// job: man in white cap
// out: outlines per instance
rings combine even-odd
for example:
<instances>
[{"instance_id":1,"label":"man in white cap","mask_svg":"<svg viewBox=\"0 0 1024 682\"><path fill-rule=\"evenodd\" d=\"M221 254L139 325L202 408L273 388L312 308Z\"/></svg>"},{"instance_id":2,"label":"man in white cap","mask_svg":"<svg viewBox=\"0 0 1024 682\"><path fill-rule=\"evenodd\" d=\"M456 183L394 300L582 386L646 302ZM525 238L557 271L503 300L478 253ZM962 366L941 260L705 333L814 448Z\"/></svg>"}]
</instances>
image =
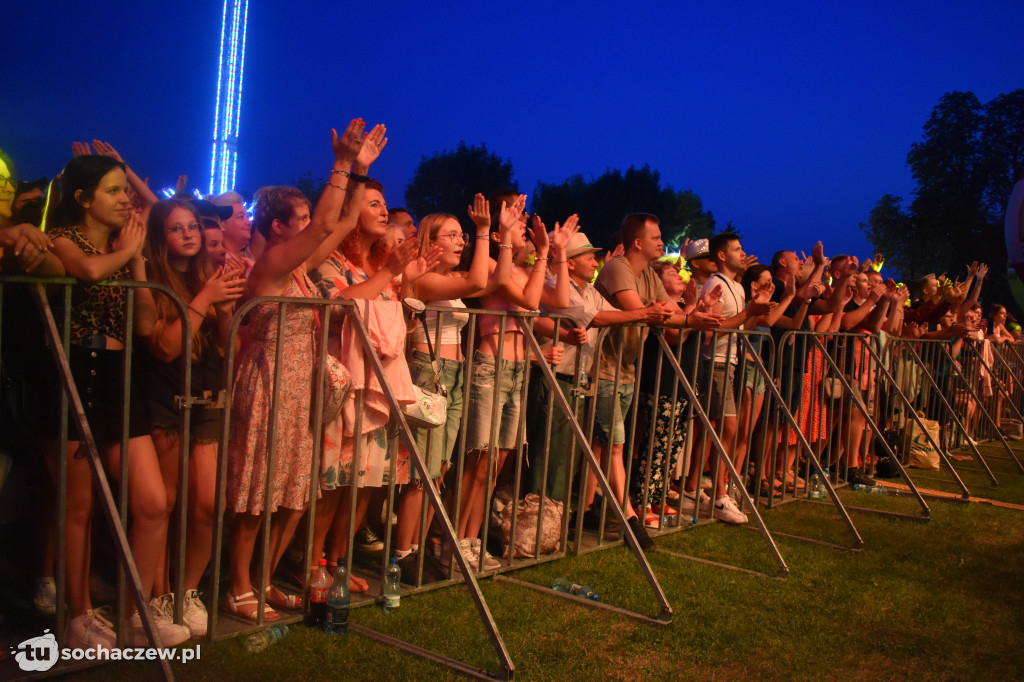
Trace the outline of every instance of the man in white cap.
<instances>
[{"instance_id":1,"label":"man in white cap","mask_svg":"<svg viewBox=\"0 0 1024 682\"><path fill-rule=\"evenodd\" d=\"M572 326L565 319L559 323L559 340L565 344L561 359L554 369L559 386L571 405L575 403L577 421L581 421L585 413L584 402L574 390L578 347L580 360L580 392L588 391L593 377L598 328L632 322L663 323L676 309L665 302L655 302L635 310L619 310L606 300L592 284L598 264L595 254L602 249L592 245L584 233L577 231L566 247L567 266L570 277L570 306L565 309L551 309L541 303L541 313L569 315L580 326ZM539 367L534 367L531 378L527 419L532 431L529 442L535 457L531 457L531 489L537 493L544 487L546 495L559 500L565 499L568 453L579 453L569 424L557 406L554 410L550 440L545 437L549 391ZM555 323L551 318L537 318L533 328L539 335L554 337ZM544 451L549 453L546 487L542 485Z\"/></svg>"}]
</instances>

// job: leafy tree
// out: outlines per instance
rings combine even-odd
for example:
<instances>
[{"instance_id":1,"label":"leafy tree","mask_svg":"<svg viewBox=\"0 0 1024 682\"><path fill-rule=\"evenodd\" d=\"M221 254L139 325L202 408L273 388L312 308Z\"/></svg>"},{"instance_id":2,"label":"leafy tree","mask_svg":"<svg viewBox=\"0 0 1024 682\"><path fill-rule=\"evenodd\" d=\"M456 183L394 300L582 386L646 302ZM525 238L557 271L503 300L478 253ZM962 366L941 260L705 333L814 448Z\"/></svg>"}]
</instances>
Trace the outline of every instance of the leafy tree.
<instances>
[{"instance_id":1,"label":"leafy tree","mask_svg":"<svg viewBox=\"0 0 1024 682\"><path fill-rule=\"evenodd\" d=\"M905 210L900 199L888 194L881 198L861 227L876 250L886 254L888 262L907 279L916 279L929 272L946 272L955 277L964 277L966 263L977 259L993 266L985 285L984 299L1012 304L1005 271L1006 254L1003 236L1003 212L1016 174L1024 165L1024 89L996 97L984 106L972 92L949 92L942 96L925 123L923 138L911 146L907 161L917 185L909 205Z\"/></svg>"},{"instance_id":2,"label":"leafy tree","mask_svg":"<svg viewBox=\"0 0 1024 682\"><path fill-rule=\"evenodd\" d=\"M686 238L692 239L711 235L714 230L714 219L710 211L704 211L700 197L690 190L677 191L669 186L662 186L659 173L646 165L638 169L632 166L624 173L618 170L609 170L589 183L580 175L573 176L559 184L538 183L532 202L534 211L541 215L549 225L574 213L580 215L580 224L595 244L610 245L625 215L636 212L652 213L660 218L664 242L668 250L677 250Z\"/></svg>"},{"instance_id":3,"label":"leafy tree","mask_svg":"<svg viewBox=\"0 0 1024 682\"><path fill-rule=\"evenodd\" d=\"M472 197L479 192L487 196L492 192L501 189L517 189L511 162L502 159L488 150L485 144L478 146L468 146L462 141L454 151L443 151L422 159L405 191L406 204L418 218L437 212L450 213L458 217L466 229L472 226L466 215L466 208L472 201Z\"/></svg>"}]
</instances>

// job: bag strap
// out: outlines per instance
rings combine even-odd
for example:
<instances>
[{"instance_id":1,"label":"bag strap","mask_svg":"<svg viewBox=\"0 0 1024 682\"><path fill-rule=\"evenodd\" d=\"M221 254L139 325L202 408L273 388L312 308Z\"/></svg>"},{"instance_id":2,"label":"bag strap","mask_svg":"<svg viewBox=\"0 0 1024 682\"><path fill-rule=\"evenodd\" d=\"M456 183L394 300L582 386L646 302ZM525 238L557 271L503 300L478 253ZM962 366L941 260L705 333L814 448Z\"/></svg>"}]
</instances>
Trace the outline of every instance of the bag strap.
<instances>
[{"instance_id":1,"label":"bag strap","mask_svg":"<svg viewBox=\"0 0 1024 682\"><path fill-rule=\"evenodd\" d=\"M417 319L418 317L423 328L431 360L431 365L434 372L435 388L438 392L447 395L447 392L442 387L440 381L440 364L435 352L433 344L431 340L426 318L426 310L416 313Z\"/></svg>"}]
</instances>

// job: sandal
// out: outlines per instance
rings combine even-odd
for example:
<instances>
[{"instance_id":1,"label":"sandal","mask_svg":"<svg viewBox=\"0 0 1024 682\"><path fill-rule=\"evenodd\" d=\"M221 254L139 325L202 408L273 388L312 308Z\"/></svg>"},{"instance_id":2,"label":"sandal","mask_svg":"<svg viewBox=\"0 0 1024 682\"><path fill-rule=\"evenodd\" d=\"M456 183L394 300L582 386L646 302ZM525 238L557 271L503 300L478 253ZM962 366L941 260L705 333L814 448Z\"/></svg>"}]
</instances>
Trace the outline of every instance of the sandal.
<instances>
[{"instance_id":1,"label":"sandal","mask_svg":"<svg viewBox=\"0 0 1024 682\"><path fill-rule=\"evenodd\" d=\"M794 482L791 482L787 479L785 488L786 492L794 493L799 492L806 490L806 481L797 475Z\"/></svg>"},{"instance_id":2,"label":"sandal","mask_svg":"<svg viewBox=\"0 0 1024 682\"><path fill-rule=\"evenodd\" d=\"M783 484L776 479L769 483L767 479L762 479L760 486L760 495L763 497L778 498L783 496Z\"/></svg>"},{"instance_id":3,"label":"sandal","mask_svg":"<svg viewBox=\"0 0 1024 682\"><path fill-rule=\"evenodd\" d=\"M293 610L298 610L302 608L302 597L298 595L286 594L274 586L269 586L265 588L266 602L267 603L278 609Z\"/></svg>"},{"instance_id":4,"label":"sandal","mask_svg":"<svg viewBox=\"0 0 1024 682\"><path fill-rule=\"evenodd\" d=\"M229 592L225 593L224 604L225 610L230 614L243 620L251 622L258 622L258 602L252 590L242 595L236 597ZM277 621L281 616L269 603L265 603L263 613L265 623Z\"/></svg>"},{"instance_id":5,"label":"sandal","mask_svg":"<svg viewBox=\"0 0 1024 682\"><path fill-rule=\"evenodd\" d=\"M349 588L350 593L364 593L369 590L369 586L366 581L354 575L350 575Z\"/></svg>"}]
</instances>

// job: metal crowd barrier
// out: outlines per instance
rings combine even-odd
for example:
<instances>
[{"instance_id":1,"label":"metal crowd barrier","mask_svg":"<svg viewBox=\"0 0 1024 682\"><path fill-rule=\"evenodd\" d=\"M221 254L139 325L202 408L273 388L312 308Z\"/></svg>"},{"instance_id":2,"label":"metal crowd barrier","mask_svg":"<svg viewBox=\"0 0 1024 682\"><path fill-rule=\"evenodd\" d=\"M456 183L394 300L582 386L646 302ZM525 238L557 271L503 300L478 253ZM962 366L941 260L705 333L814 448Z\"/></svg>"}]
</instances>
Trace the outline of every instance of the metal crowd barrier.
<instances>
[{"instance_id":1,"label":"metal crowd barrier","mask_svg":"<svg viewBox=\"0 0 1024 682\"><path fill-rule=\"evenodd\" d=\"M4 289L28 290L42 322L42 337L58 374L58 433L57 450L54 578L56 587L56 638L61 645L67 645L67 575L66 538L68 443L69 418L78 432L84 457L88 459L95 493L99 496L94 502L109 525L117 561L117 594L127 594L134 601L151 646L163 647L149 608L148 586L142 586L126 532L129 517L128 454L133 335L126 333L122 371L121 448L118 495L115 499L84 411L83 401L70 369L72 291L79 281L69 278L38 278L14 275L0 275L0 329L12 322L3 315ZM190 395L192 342L191 326L186 306L169 288L159 284L130 281L96 283L90 286L125 289L125 324L127 331L133 327L135 289L148 288L165 294L177 308L183 323L181 408L182 412L178 485L178 535L173 539L177 548L175 622L182 623L185 516L188 494L188 441L190 409L196 401ZM115 622L119 646L126 646L127 618L125 601L116 599ZM52 674L63 674L97 664L89 661L62 662L50 669ZM158 662L164 679L173 680L173 674L167 661L160 658ZM61 300L63 318L58 324L50 300ZM44 447L41 436L36 447ZM5 357L0 347L0 360Z\"/></svg>"}]
</instances>

